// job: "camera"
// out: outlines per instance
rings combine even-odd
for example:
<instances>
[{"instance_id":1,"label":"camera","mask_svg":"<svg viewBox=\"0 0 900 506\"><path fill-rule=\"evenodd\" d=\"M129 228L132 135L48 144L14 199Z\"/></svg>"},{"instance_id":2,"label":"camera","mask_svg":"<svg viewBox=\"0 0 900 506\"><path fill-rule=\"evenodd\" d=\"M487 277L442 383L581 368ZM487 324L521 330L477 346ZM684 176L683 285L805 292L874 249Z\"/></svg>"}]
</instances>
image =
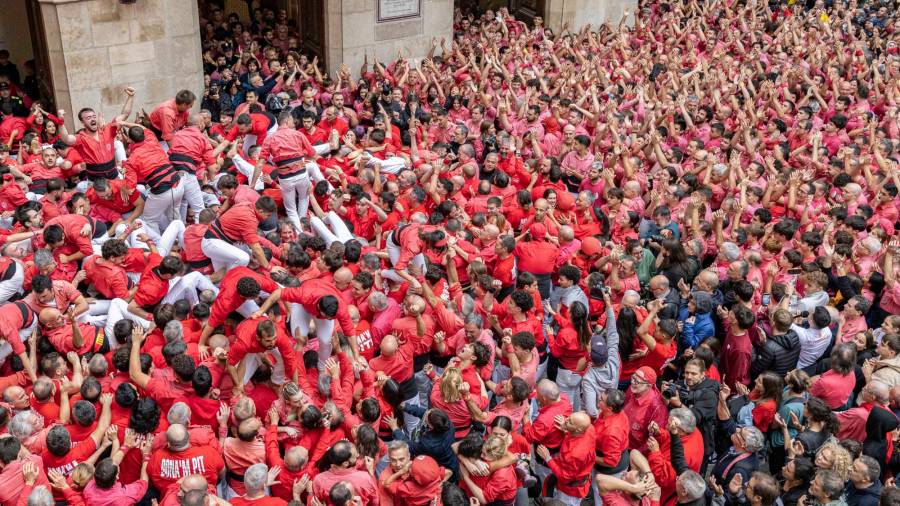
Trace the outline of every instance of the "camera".
<instances>
[{"instance_id":1,"label":"camera","mask_svg":"<svg viewBox=\"0 0 900 506\"><path fill-rule=\"evenodd\" d=\"M666 399L670 399L676 396L677 392L676 386L670 384L665 387L661 393L664 398Z\"/></svg>"}]
</instances>

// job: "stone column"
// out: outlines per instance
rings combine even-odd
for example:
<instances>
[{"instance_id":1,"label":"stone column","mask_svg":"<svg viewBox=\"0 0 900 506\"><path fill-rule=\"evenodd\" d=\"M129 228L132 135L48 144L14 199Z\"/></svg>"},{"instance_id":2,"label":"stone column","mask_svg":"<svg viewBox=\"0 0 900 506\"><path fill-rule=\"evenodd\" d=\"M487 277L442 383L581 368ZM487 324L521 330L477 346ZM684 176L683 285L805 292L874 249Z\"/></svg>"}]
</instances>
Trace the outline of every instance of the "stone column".
<instances>
[{"instance_id":1,"label":"stone column","mask_svg":"<svg viewBox=\"0 0 900 506\"><path fill-rule=\"evenodd\" d=\"M67 124L70 129L76 127L75 114L83 107L92 107L108 119L119 113L124 98L123 87L130 86L136 89L134 112L145 108L148 112L158 103L171 98L181 89L188 89L200 95L203 90L203 79L197 2L192 0L140 0L134 4L121 4L116 0L39 0L47 38L48 56L57 107L67 110Z\"/></svg>"},{"instance_id":2,"label":"stone column","mask_svg":"<svg viewBox=\"0 0 900 506\"><path fill-rule=\"evenodd\" d=\"M331 71L336 71L343 62L348 65L353 75L357 74L367 52L371 66L373 51L380 62L393 61L401 50L405 57L415 62L421 61L430 48L432 37L446 37L448 48L452 37L453 0L421 0L421 8L419 17L383 22L377 22L377 0L325 0L326 9L325 16L325 54L327 66Z\"/></svg>"},{"instance_id":3,"label":"stone column","mask_svg":"<svg viewBox=\"0 0 900 506\"><path fill-rule=\"evenodd\" d=\"M613 24L617 24L627 8L630 12L628 23L633 23L633 14L637 6L637 0L545 0L545 24L558 33L562 28L563 24L567 22L570 29L577 30L589 22L595 29L607 21Z\"/></svg>"}]
</instances>

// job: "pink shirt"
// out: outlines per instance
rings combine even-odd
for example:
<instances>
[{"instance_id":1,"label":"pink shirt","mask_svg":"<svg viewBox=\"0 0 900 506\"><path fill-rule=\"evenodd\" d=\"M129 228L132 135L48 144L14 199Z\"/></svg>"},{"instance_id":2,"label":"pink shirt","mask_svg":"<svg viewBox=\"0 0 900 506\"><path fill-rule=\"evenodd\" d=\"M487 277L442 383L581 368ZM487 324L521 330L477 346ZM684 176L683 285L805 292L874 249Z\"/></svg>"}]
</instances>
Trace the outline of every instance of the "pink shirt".
<instances>
[{"instance_id":1,"label":"pink shirt","mask_svg":"<svg viewBox=\"0 0 900 506\"><path fill-rule=\"evenodd\" d=\"M96 485L95 481L91 480L85 488L83 494L86 506L131 506L137 503L144 495L148 488L148 482L144 480L138 480L129 484L125 485L119 482L109 489L99 489Z\"/></svg>"},{"instance_id":2,"label":"pink shirt","mask_svg":"<svg viewBox=\"0 0 900 506\"><path fill-rule=\"evenodd\" d=\"M594 155L589 152L585 154L584 158L579 158L577 151L569 151L563 159L561 163L562 168L567 169L574 169L582 178L586 177L594 161Z\"/></svg>"},{"instance_id":3,"label":"pink shirt","mask_svg":"<svg viewBox=\"0 0 900 506\"><path fill-rule=\"evenodd\" d=\"M846 404L852 392L856 382L855 374L851 373L846 375L841 375L832 370L829 370L821 375L810 388L810 394L820 398L832 409L837 409Z\"/></svg>"}]
</instances>

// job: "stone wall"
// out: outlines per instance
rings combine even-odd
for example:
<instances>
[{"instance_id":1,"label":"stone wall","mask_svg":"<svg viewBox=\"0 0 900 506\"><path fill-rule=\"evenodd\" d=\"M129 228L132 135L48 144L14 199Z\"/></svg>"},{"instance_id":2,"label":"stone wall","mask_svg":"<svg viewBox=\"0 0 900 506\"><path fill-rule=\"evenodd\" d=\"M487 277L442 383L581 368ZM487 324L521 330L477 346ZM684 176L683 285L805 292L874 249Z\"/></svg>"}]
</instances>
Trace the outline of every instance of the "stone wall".
<instances>
[{"instance_id":1,"label":"stone wall","mask_svg":"<svg viewBox=\"0 0 900 506\"><path fill-rule=\"evenodd\" d=\"M67 110L67 125L73 129L75 112L82 107L92 107L108 119L119 113L124 98L123 87L132 86L136 91L134 111L144 108L149 112L157 103L172 98L179 89L189 89L199 94L203 91L202 69L197 2L192 0L140 0L134 4L124 5L115 0L40 0L47 39L48 53L57 107Z\"/></svg>"},{"instance_id":2,"label":"stone wall","mask_svg":"<svg viewBox=\"0 0 900 506\"><path fill-rule=\"evenodd\" d=\"M352 74L356 76L367 52L371 66L373 53L381 62L390 61L396 58L398 51L402 51L404 56L417 63L430 50L432 37L446 37L448 46L452 37L453 0L422 0L420 17L381 23L377 23L376 0L326 0L325 26L326 42L325 54L327 67L334 73L343 62L349 66Z\"/></svg>"},{"instance_id":3,"label":"stone wall","mask_svg":"<svg viewBox=\"0 0 900 506\"><path fill-rule=\"evenodd\" d=\"M548 26L558 32L567 21L570 29L576 30L589 23L595 28L607 21L614 25L618 23L627 8L630 12L628 23L633 23L633 14L637 6L637 0L545 0L545 21Z\"/></svg>"}]
</instances>

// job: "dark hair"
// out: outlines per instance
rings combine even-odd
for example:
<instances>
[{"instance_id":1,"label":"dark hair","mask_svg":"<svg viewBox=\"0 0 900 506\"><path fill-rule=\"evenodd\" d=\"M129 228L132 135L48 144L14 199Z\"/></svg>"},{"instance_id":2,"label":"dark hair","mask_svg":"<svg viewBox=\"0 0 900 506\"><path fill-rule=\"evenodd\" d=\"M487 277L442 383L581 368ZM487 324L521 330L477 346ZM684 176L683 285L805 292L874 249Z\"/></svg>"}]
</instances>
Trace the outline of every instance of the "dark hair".
<instances>
[{"instance_id":1,"label":"dark hair","mask_svg":"<svg viewBox=\"0 0 900 506\"><path fill-rule=\"evenodd\" d=\"M236 286L236 289L239 295L244 298L254 298L259 295L261 288L256 279L247 276L239 279Z\"/></svg>"},{"instance_id":2,"label":"dark hair","mask_svg":"<svg viewBox=\"0 0 900 506\"><path fill-rule=\"evenodd\" d=\"M636 315L633 309L629 307L622 307L615 322L618 333L620 337L618 346L620 357L626 358L630 356L633 351L634 345L634 341L637 336L637 330L639 326Z\"/></svg>"},{"instance_id":3,"label":"dark hair","mask_svg":"<svg viewBox=\"0 0 900 506\"><path fill-rule=\"evenodd\" d=\"M56 425L50 429L46 437L46 442L47 450L54 455L58 457L62 457L68 454L71 449L71 437L67 428L62 425Z\"/></svg>"},{"instance_id":4,"label":"dark hair","mask_svg":"<svg viewBox=\"0 0 900 506\"><path fill-rule=\"evenodd\" d=\"M807 400L806 407L810 420L823 423L823 429L827 434L836 435L840 429L840 423L831 408L821 399L817 397L811 397Z\"/></svg>"},{"instance_id":5,"label":"dark hair","mask_svg":"<svg viewBox=\"0 0 900 506\"><path fill-rule=\"evenodd\" d=\"M202 397L206 396L212 388L213 382L212 376L209 370L204 364L195 369L192 378L192 386L197 396Z\"/></svg>"},{"instance_id":6,"label":"dark hair","mask_svg":"<svg viewBox=\"0 0 900 506\"><path fill-rule=\"evenodd\" d=\"M159 405L151 398L146 397L139 400L133 408L129 421L129 428L140 434L150 434L155 432L159 425L161 414Z\"/></svg>"},{"instance_id":7,"label":"dark hair","mask_svg":"<svg viewBox=\"0 0 900 506\"><path fill-rule=\"evenodd\" d=\"M118 468L111 458L106 458L97 463L94 472L94 480L97 487L101 489L110 489L117 482Z\"/></svg>"}]
</instances>

